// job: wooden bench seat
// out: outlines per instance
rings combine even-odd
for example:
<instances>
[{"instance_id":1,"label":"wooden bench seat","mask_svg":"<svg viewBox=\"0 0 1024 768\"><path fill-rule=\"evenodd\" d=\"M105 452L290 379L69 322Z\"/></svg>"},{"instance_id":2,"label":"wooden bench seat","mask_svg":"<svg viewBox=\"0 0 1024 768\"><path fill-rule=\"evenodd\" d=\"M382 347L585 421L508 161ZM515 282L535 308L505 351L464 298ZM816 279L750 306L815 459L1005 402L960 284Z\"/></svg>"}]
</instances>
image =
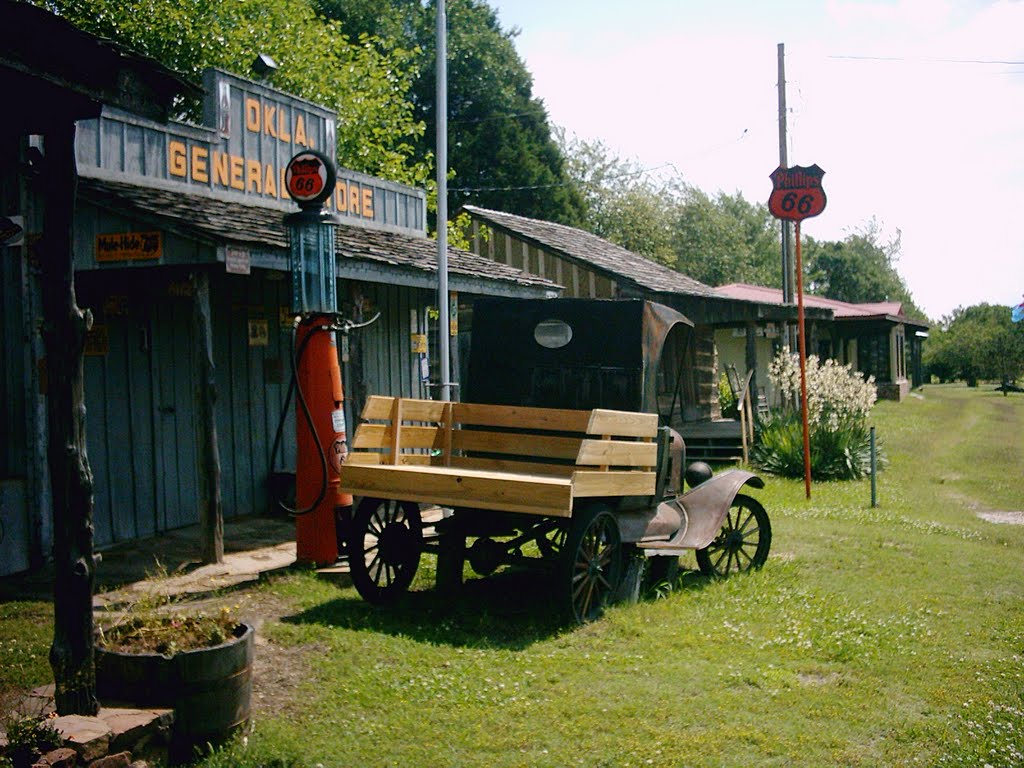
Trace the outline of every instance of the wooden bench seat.
<instances>
[{"instance_id":1,"label":"wooden bench seat","mask_svg":"<svg viewBox=\"0 0 1024 768\"><path fill-rule=\"evenodd\" d=\"M651 495L655 492L657 453L657 415L599 409L585 411L458 403L374 396L368 400L340 476L343 489L356 495L566 517L571 515L574 499L584 497Z\"/></svg>"}]
</instances>

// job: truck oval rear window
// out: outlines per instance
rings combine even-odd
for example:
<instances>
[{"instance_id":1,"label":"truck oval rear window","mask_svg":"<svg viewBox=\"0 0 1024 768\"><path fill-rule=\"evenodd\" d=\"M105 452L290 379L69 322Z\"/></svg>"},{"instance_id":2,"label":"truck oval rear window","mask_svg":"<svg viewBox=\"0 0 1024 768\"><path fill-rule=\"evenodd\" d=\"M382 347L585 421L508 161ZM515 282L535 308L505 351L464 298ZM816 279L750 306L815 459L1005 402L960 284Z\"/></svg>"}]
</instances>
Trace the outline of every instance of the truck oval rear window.
<instances>
[{"instance_id":1,"label":"truck oval rear window","mask_svg":"<svg viewBox=\"0 0 1024 768\"><path fill-rule=\"evenodd\" d=\"M538 323L534 331L534 338L540 346L551 349L558 349L564 347L571 341L573 334L572 328L562 320L554 319L547 319Z\"/></svg>"}]
</instances>

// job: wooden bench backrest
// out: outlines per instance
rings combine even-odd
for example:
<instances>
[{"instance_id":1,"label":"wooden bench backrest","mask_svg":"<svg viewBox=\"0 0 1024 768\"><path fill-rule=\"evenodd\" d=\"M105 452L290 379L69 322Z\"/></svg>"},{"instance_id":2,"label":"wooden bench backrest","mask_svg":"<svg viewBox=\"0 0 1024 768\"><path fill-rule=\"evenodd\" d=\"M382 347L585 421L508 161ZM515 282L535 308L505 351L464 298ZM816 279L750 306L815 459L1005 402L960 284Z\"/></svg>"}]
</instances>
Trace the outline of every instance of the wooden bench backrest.
<instances>
[{"instance_id":1,"label":"wooden bench backrest","mask_svg":"<svg viewBox=\"0 0 1024 768\"><path fill-rule=\"evenodd\" d=\"M656 465L658 415L597 409L590 411L458 403L377 396L369 397L352 443L348 462L364 464L423 464L571 476L579 467L643 469L648 470Z\"/></svg>"}]
</instances>

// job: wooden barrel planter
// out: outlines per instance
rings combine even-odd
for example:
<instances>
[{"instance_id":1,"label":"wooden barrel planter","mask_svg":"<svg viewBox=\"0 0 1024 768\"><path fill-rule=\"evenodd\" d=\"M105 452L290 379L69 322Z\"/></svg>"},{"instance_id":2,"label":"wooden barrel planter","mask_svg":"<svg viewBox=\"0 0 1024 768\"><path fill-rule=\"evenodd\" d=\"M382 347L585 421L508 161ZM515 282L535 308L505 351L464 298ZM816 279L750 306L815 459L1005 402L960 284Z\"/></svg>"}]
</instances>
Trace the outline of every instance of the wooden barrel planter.
<instances>
[{"instance_id":1,"label":"wooden barrel planter","mask_svg":"<svg viewBox=\"0 0 1024 768\"><path fill-rule=\"evenodd\" d=\"M173 708L174 720L170 749L172 762L190 759L196 747L219 743L248 721L250 715L254 630L252 626L242 623L236 627L233 638L218 646L180 652L170 657L153 653L136 654L96 648L96 689L100 699L134 704L139 707Z\"/></svg>"}]
</instances>

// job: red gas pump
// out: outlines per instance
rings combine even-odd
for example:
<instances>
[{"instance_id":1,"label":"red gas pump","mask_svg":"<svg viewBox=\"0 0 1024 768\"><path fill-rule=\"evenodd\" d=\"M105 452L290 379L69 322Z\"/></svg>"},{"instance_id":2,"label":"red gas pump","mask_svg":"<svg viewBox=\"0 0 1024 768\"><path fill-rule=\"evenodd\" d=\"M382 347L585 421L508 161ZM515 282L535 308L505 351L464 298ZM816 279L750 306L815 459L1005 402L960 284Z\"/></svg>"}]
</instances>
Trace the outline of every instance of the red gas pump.
<instances>
[{"instance_id":1,"label":"red gas pump","mask_svg":"<svg viewBox=\"0 0 1024 768\"><path fill-rule=\"evenodd\" d=\"M333 563L340 553L341 529L351 517L352 495L340 492L339 468L347 454L346 429L343 407L343 391L334 330L329 316L314 315L300 320L296 335L297 377L296 430L297 452L296 481L296 505L299 510L309 510L296 517L297 560L319 564Z\"/></svg>"},{"instance_id":2,"label":"red gas pump","mask_svg":"<svg viewBox=\"0 0 1024 768\"><path fill-rule=\"evenodd\" d=\"M338 220L323 210L323 203L334 191L337 175L332 161L320 152L306 151L293 156L285 172L285 188L302 210L285 218L289 229L293 291L293 310L299 317L295 338L296 426L297 455L295 500L297 560L322 565L337 561L345 523L351 517L352 495L340 493L339 468L347 453L342 383L336 343L336 330L348 331L337 312L334 258L334 228Z\"/></svg>"}]
</instances>

